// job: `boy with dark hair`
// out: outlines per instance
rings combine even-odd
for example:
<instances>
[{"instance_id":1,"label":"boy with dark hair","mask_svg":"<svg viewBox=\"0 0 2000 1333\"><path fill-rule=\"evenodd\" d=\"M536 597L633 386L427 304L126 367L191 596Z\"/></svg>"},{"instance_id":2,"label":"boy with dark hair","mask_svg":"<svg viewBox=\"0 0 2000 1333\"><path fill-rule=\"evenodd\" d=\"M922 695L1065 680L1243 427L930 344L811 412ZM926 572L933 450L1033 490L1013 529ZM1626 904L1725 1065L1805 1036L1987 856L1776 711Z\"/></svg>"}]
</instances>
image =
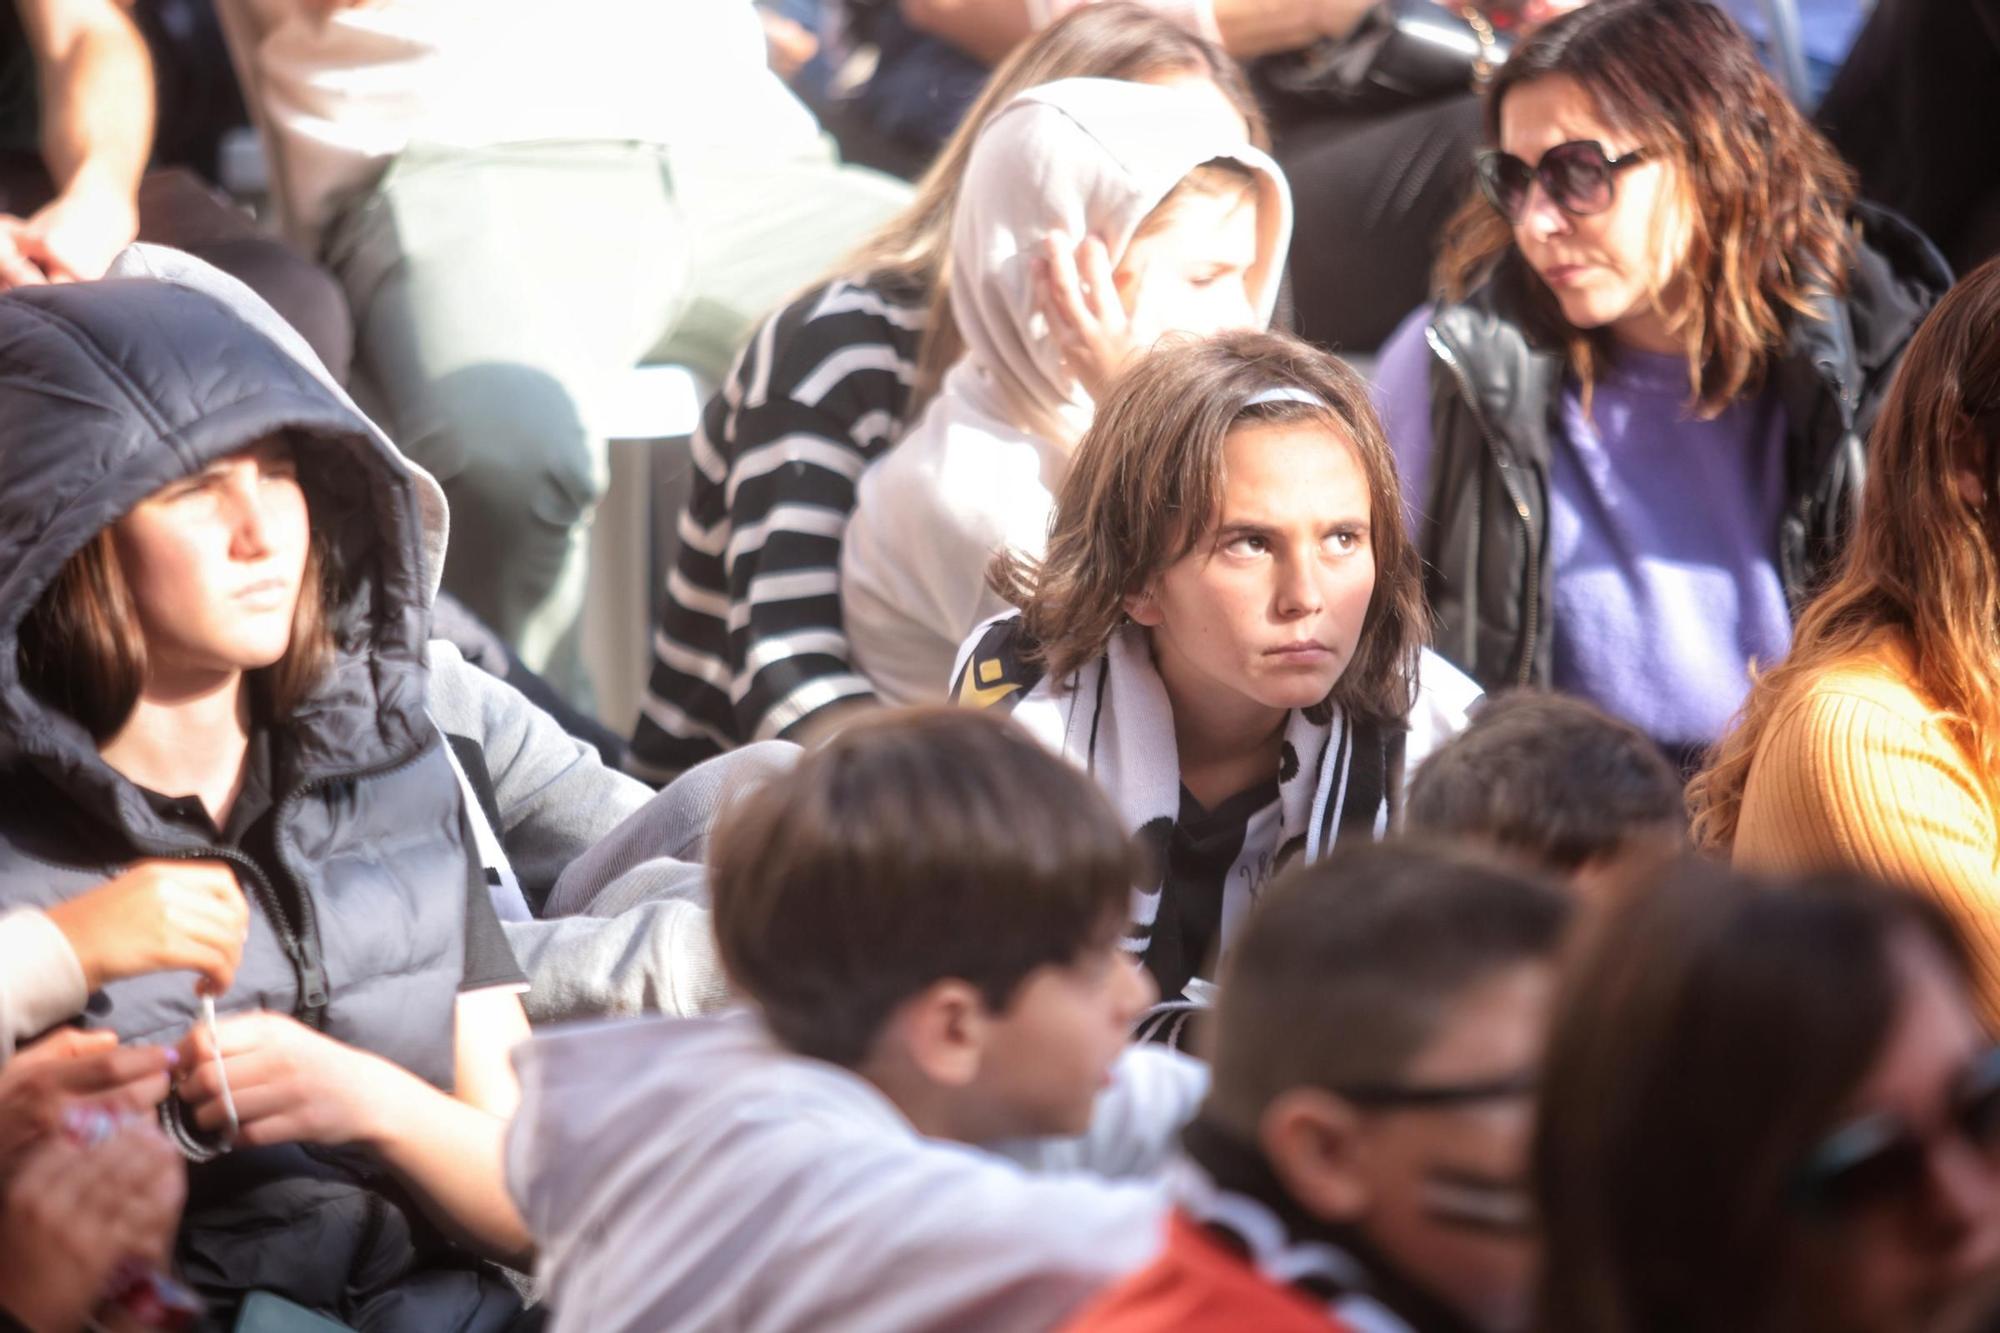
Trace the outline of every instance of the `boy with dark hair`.
<instances>
[{"instance_id":1,"label":"boy with dark hair","mask_svg":"<svg viewBox=\"0 0 2000 1333\"><path fill-rule=\"evenodd\" d=\"M1409 832L1484 844L1536 870L1559 877L1588 894L1659 866L1686 848L1686 816L1681 777L1659 748L1640 730L1577 698L1524 689L1489 698L1474 710L1470 725L1431 754L1414 773L1406 796L1405 827Z\"/></svg>"},{"instance_id":2,"label":"boy with dark hair","mask_svg":"<svg viewBox=\"0 0 2000 1333\"><path fill-rule=\"evenodd\" d=\"M1005 721L967 711L939 709L883 715L855 724L741 801L718 828L710 851L714 923L724 970L757 1012L590 1027L544 1037L518 1056L525 1094L509 1145L509 1183L535 1238L557 1330L1014 1329L1047 1327L1158 1251L1167 1205L1164 1187L1144 1178L1162 1167L1207 1083L1200 1065L1159 1050L1128 1050L1129 1029L1155 992L1119 948L1135 866L1119 821L1089 779ZM977 1149L1009 1141L1008 1157Z\"/></svg>"},{"instance_id":3,"label":"boy with dark hair","mask_svg":"<svg viewBox=\"0 0 2000 1333\"><path fill-rule=\"evenodd\" d=\"M1528 1224L1525 1178L1535 1079L1569 900L1561 890L1445 852L1388 842L1290 873L1264 897L1227 964L1215 1018L1214 1086L1184 1140L1193 1166L1159 1260L1108 1292L1070 1328L1095 1333L1210 1333L1253 1328L1263 1333L1504 1333L1525 1324L1534 1255Z\"/></svg>"}]
</instances>

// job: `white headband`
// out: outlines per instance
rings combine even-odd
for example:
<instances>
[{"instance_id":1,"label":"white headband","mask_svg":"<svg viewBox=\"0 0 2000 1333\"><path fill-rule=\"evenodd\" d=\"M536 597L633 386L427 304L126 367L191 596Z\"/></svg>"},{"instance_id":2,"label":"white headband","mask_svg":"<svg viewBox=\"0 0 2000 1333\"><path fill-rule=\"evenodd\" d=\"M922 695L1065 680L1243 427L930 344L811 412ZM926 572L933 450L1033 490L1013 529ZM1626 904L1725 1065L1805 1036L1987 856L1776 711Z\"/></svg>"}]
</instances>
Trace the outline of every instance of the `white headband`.
<instances>
[{"instance_id":1,"label":"white headband","mask_svg":"<svg viewBox=\"0 0 2000 1333\"><path fill-rule=\"evenodd\" d=\"M1294 402L1308 405L1331 411L1331 406L1315 393L1300 387L1288 385L1273 385L1257 392L1246 399L1242 405L1245 409L1256 406L1280 402Z\"/></svg>"}]
</instances>

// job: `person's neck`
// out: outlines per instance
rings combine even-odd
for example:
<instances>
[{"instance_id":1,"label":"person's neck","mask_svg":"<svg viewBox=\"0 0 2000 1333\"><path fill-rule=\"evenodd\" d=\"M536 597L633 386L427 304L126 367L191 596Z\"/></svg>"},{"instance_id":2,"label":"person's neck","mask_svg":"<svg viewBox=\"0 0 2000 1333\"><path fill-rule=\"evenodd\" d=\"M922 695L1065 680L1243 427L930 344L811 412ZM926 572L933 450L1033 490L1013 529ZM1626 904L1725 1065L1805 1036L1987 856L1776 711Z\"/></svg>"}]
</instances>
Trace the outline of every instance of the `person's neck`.
<instances>
[{"instance_id":1,"label":"person's neck","mask_svg":"<svg viewBox=\"0 0 2000 1333\"><path fill-rule=\"evenodd\" d=\"M943 1086L929 1077L904 1053L892 1050L879 1050L853 1070L887 1098L919 1134L928 1138L971 1144L993 1141L1003 1136L975 1114L969 1114L964 1092Z\"/></svg>"},{"instance_id":2,"label":"person's neck","mask_svg":"<svg viewBox=\"0 0 2000 1333\"><path fill-rule=\"evenodd\" d=\"M249 739L250 714L248 682L242 672L160 672L151 673L126 723L99 750L106 763L132 782L166 796L193 796L200 800L218 826L222 825L241 790Z\"/></svg>"},{"instance_id":3,"label":"person's neck","mask_svg":"<svg viewBox=\"0 0 2000 1333\"><path fill-rule=\"evenodd\" d=\"M1612 340L1616 347L1647 354L1669 356L1684 356L1686 352L1685 340L1680 336L1666 312L1676 300L1672 288L1668 294L1614 322L1610 328Z\"/></svg>"},{"instance_id":4,"label":"person's neck","mask_svg":"<svg viewBox=\"0 0 2000 1333\"><path fill-rule=\"evenodd\" d=\"M1272 779L1277 772L1288 710L1269 708L1234 692L1175 677L1182 675L1169 654L1154 655L1172 710L1181 784L1206 809L1214 809L1219 803Z\"/></svg>"}]
</instances>

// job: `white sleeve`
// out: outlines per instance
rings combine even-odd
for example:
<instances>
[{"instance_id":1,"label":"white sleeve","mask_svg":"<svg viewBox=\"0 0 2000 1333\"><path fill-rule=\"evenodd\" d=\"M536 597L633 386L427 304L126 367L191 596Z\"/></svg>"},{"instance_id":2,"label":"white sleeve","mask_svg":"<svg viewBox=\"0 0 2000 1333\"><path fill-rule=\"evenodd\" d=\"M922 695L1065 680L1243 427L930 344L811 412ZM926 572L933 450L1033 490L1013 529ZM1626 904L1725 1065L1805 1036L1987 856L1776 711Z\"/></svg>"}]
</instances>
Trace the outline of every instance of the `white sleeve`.
<instances>
[{"instance_id":1,"label":"white sleeve","mask_svg":"<svg viewBox=\"0 0 2000 1333\"><path fill-rule=\"evenodd\" d=\"M0 1062L10 1057L17 1041L35 1035L80 1011L89 999L82 967L66 937L43 912L26 908L0 916Z\"/></svg>"},{"instance_id":2,"label":"white sleeve","mask_svg":"<svg viewBox=\"0 0 2000 1333\"><path fill-rule=\"evenodd\" d=\"M1403 768L1405 787L1428 755L1467 726L1473 708L1484 696L1480 686L1456 666L1430 649L1423 649L1419 657L1417 698L1409 716Z\"/></svg>"},{"instance_id":3,"label":"white sleeve","mask_svg":"<svg viewBox=\"0 0 2000 1333\"><path fill-rule=\"evenodd\" d=\"M1037 1173L1079 1171L1110 1178L1158 1176L1176 1158L1181 1130L1193 1119L1211 1082L1206 1063L1158 1045L1136 1045L1127 1049L1114 1067L1111 1085L1098 1097L1089 1131L1077 1138L1024 1141L997 1146L992 1150Z\"/></svg>"}]
</instances>

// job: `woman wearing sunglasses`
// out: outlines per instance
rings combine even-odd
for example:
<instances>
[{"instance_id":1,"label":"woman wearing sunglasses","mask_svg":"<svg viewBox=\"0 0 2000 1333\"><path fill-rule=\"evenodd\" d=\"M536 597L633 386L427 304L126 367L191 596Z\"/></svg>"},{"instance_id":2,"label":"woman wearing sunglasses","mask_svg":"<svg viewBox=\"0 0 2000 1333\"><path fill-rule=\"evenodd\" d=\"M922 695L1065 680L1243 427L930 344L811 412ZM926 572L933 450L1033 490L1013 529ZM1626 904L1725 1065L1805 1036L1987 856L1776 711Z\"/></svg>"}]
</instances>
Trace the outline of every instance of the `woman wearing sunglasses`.
<instances>
[{"instance_id":1,"label":"woman wearing sunglasses","mask_svg":"<svg viewBox=\"0 0 2000 1333\"><path fill-rule=\"evenodd\" d=\"M1721 743L1691 789L1697 835L1705 846L1758 870L1841 865L1904 882L1945 906L1973 942L1988 1017L2000 1021L2000 636L2000 308L2000 259L1981 267L1951 291L1912 341L1871 441L1872 469L1853 536L1835 577L1802 614L1789 658L1759 679L1736 729Z\"/></svg>"},{"instance_id":2,"label":"woman wearing sunglasses","mask_svg":"<svg viewBox=\"0 0 2000 1333\"><path fill-rule=\"evenodd\" d=\"M1542 1333L1908 1333L1934 1327L2000 1259L2000 1062L1974 1006L1965 941L1949 918L1927 899L1848 878L1763 882L1692 862L1657 885L1618 901L1580 942L1559 998L1545 1063L1532 1177L1544 1236Z\"/></svg>"},{"instance_id":3,"label":"woman wearing sunglasses","mask_svg":"<svg viewBox=\"0 0 2000 1333\"><path fill-rule=\"evenodd\" d=\"M1853 202L1847 171L1759 67L1751 43L1719 10L1697 0L1601 0L1541 28L1498 74L1486 100L1482 193L1454 222L1439 267L1440 304L1407 322L1382 353L1376 388L1414 512L1442 652L1486 685L1549 684L1585 696L1686 760L1717 737L1747 690L1749 662L1777 660L1789 646L1791 613L1836 547L1863 475L1862 439L1901 346L1949 279L1932 246L1904 223Z\"/></svg>"}]
</instances>

